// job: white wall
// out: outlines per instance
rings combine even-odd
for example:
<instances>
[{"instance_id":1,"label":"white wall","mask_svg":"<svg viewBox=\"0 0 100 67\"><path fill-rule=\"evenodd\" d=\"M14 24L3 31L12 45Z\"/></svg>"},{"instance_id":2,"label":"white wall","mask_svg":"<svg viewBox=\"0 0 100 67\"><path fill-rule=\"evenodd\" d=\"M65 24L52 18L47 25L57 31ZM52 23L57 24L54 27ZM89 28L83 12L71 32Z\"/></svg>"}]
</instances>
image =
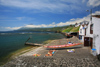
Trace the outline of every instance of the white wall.
<instances>
[{"instance_id":1,"label":"white wall","mask_svg":"<svg viewBox=\"0 0 100 67\"><path fill-rule=\"evenodd\" d=\"M74 26L77 27L81 24L77 24L77 25Z\"/></svg>"},{"instance_id":2,"label":"white wall","mask_svg":"<svg viewBox=\"0 0 100 67\"><path fill-rule=\"evenodd\" d=\"M100 54L100 18L93 17L92 19L93 25L93 38L94 36L93 41L93 45L95 49L96 47L97 53L98 54Z\"/></svg>"},{"instance_id":3,"label":"white wall","mask_svg":"<svg viewBox=\"0 0 100 67\"><path fill-rule=\"evenodd\" d=\"M82 42L84 42L84 36L82 36Z\"/></svg>"},{"instance_id":4,"label":"white wall","mask_svg":"<svg viewBox=\"0 0 100 67\"><path fill-rule=\"evenodd\" d=\"M85 35L85 28L84 30L82 24L79 29L79 35ZM81 32L80 33L80 31L81 31Z\"/></svg>"},{"instance_id":5,"label":"white wall","mask_svg":"<svg viewBox=\"0 0 100 67\"><path fill-rule=\"evenodd\" d=\"M92 37L93 39L93 34L90 34L90 29L91 21L90 21L87 27L86 32L86 37Z\"/></svg>"}]
</instances>

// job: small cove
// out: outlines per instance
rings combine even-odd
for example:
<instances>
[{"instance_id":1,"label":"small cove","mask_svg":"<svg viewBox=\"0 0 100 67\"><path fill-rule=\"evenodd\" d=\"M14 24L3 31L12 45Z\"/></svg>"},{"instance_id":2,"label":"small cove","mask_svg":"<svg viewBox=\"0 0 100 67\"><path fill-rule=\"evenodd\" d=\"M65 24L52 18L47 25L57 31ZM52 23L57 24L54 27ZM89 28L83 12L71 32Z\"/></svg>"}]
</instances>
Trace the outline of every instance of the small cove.
<instances>
[{"instance_id":1,"label":"small cove","mask_svg":"<svg viewBox=\"0 0 100 67\"><path fill-rule=\"evenodd\" d=\"M10 54L21 49L28 47L29 46L24 45L26 40L30 37L32 38L27 42L38 43L43 43L44 41L58 39L64 38L64 36L60 34L56 33L49 33L51 32L47 33L45 32L41 33L37 32L39 33L34 32L36 33L33 32L31 33L12 33L8 34L10 33L3 34L5 33L1 34L0 35L0 59L1 61L0 62L4 61L2 60L6 60L13 54Z\"/></svg>"}]
</instances>

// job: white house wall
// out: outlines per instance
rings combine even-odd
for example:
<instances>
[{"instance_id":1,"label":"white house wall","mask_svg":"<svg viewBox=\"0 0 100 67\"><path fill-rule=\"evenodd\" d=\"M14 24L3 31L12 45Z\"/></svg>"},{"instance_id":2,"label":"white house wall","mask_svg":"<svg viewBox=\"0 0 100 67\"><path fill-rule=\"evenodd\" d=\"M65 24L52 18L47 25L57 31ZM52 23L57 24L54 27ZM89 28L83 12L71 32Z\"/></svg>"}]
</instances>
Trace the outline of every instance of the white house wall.
<instances>
[{"instance_id":1,"label":"white house wall","mask_svg":"<svg viewBox=\"0 0 100 67\"><path fill-rule=\"evenodd\" d=\"M81 24L77 24L77 25L74 26L76 27L81 26L79 25Z\"/></svg>"},{"instance_id":2,"label":"white house wall","mask_svg":"<svg viewBox=\"0 0 100 67\"><path fill-rule=\"evenodd\" d=\"M94 44L93 42L93 47L94 45L97 51L97 54L100 54L100 18L93 17L92 19L93 25L93 38L94 36L93 40Z\"/></svg>"},{"instance_id":3,"label":"white house wall","mask_svg":"<svg viewBox=\"0 0 100 67\"><path fill-rule=\"evenodd\" d=\"M91 21L90 21L87 27L86 32L86 37L92 37L93 39L93 34L90 34L90 29Z\"/></svg>"},{"instance_id":4,"label":"white house wall","mask_svg":"<svg viewBox=\"0 0 100 67\"><path fill-rule=\"evenodd\" d=\"M82 40L80 41L84 42L85 30L85 28L84 30L82 24L79 29L79 36L80 34L82 36Z\"/></svg>"},{"instance_id":5,"label":"white house wall","mask_svg":"<svg viewBox=\"0 0 100 67\"><path fill-rule=\"evenodd\" d=\"M84 42L84 36L82 36L82 42Z\"/></svg>"},{"instance_id":6,"label":"white house wall","mask_svg":"<svg viewBox=\"0 0 100 67\"><path fill-rule=\"evenodd\" d=\"M81 24L79 31L79 35L85 35L85 28L84 30ZM81 32L80 33L80 31L81 31Z\"/></svg>"}]
</instances>

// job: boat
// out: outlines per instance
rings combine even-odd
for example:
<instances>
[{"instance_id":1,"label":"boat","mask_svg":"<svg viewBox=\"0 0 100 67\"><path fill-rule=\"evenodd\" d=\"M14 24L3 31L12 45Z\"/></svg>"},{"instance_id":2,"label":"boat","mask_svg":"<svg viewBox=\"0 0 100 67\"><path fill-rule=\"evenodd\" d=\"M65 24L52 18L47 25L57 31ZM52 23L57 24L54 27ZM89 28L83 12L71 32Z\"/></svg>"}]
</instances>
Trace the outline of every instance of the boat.
<instances>
[{"instance_id":1,"label":"boat","mask_svg":"<svg viewBox=\"0 0 100 67\"><path fill-rule=\"evenodd\" d=\"M68 48L73 47L77 47L83 43L74 43L72 44L59 45L47 46L43 46L46 48L56 49L59 48Z\"/></svg>"}]
</instances>

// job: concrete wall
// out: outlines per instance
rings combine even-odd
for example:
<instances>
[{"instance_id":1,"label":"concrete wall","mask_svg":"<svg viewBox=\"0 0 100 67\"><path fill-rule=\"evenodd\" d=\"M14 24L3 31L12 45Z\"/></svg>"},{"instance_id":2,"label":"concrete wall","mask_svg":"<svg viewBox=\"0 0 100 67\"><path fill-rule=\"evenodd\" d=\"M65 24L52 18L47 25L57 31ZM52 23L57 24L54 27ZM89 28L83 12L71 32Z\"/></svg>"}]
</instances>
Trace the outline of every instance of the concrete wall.
<instances>
[{"instance_id":1,"label":"concrete wall","mask_svg":"<svg viewBox=\"0 0 100 67\"><path fill-rule=\"evenodd\" d=\"M96 48L97 52L97 54L100 54L100 18L93 17L92 19L93 25L93 48Z\"/></svg>"}]
</instances>

